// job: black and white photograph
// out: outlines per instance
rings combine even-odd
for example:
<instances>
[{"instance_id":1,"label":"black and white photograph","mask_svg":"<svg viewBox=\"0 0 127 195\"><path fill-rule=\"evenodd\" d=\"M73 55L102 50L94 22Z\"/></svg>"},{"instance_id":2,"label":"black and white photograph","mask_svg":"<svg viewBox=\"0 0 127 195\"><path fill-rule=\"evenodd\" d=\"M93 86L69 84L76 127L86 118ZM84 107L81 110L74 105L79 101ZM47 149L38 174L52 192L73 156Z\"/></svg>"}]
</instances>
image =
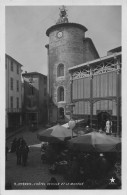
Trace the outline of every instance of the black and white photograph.
<instances>
[{"instance_id":1,"label":"black and white photograph","mask_svg":"<svg viewBox=\"0 0 127 195\"><path fill-rule=\"evenodd\" d=\"M5 176L3 177L4 193L8 193L16 190L16 194L21 191L27 192L34 190L45 192L56 189L60 191L65 190L78 190L79 194L83 189L84 193L95 190L105 190L107 193L116 191L122 194L123 184L123 152L122 148L124 127L122 122L127 118L122 116L124 108L122 99L123 85L123 60L122 56L123 50L122 33L122 15L123 7L121 3L113 4L68 4L61 1L59 4L25 4L10 2L4 6L5 28L5 41L4 64L2 64L5 76L5 102L4 127L5 134L3 147L5 152L4 161Z\"/></svg>"}]
</instances>

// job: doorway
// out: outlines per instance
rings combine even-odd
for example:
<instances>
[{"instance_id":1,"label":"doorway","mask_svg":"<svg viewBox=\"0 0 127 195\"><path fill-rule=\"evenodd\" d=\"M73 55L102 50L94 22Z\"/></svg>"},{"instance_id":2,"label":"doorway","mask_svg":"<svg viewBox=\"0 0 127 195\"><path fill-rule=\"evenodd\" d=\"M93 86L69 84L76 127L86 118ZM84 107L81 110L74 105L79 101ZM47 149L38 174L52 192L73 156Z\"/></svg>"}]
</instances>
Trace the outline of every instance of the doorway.
<instances>
[{"instance_id":1,"label":"doorway","mask_svg":"<svg viewBox=\"0 0 127 195\"><path fill-rule=\"evenodd\" d=\"M102 111L97 114L98 128L99 130L100 128L104 131L105 130L106 122L108 119L111 119L111 115L107 112L106 111Z\"/></svg>"},{"instance_id":2,"label":"doorway","mask_svg":"<svg viewBox=\"0 0 127 195\"><path fill-rule=\"evenodd\" d=\"M26 125L27 123L30 127L33 126L38 126L38 113L36 112L32 112L34 113L27 113L26 118Z\"/></svg>"},{"instance_id":3,"label":"doorway","mask_svg":"<svg viewBox=\"0 0 127 195\"><path fill-rule=\"evenodd\" d=\"M58 109L58 118L60 119L64 119L64 109L65 108L61 107Z\"/></svg>"}]
</instances>

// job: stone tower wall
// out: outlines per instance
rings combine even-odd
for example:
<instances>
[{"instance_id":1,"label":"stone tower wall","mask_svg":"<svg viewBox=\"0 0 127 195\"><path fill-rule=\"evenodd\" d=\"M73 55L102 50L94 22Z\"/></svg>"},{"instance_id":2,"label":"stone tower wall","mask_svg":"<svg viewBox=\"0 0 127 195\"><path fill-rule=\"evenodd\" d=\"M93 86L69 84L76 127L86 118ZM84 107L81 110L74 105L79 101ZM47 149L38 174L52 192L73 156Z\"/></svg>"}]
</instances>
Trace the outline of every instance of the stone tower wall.
<instances>
[{"instance_id":1,"label":"stone tower wall","mask_svg":"<svg viewBox=\"0 0 127 195\"><path fill-rule=\"evenodd\" d=\"M67 69L76 65L84 62L84 42L83 44L84 36L84 32L82 29L75 27L61 27L56 30L52 31L49 35L49 87L50 85L49 92L53 99L53 102L60 107L65 105L65 103L70 103L70 77ZM64 100L66 101L59 103L57 103L57 90L59 86L63 86L64 88L64 96L65 94ZM65 73L64 72L64 77L57 77L57 66L61 63L65 64L64 65ZM63 36L60 38L57 37L57 33L60 31L64 32L63 33Z\"/></svg>"}]
</instances>

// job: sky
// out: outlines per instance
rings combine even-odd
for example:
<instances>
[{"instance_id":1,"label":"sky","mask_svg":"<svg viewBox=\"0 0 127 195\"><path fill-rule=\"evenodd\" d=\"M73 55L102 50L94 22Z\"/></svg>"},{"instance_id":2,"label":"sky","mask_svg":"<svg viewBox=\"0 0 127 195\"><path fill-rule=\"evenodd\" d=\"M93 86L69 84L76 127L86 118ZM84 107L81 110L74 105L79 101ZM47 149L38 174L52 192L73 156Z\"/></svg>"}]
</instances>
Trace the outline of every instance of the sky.
<instances>
[{"instance_id":1,"label":"sky","mask_svg":"<svg viewBox=\"0 0 127 195\"><path fill-rule=\"evenodd\" d=\"M47 75L47 50L44 46L49 43L49 39L46 35L46 30L50 27L55 24L59 17L59 6L5 6L5 49L6 53L15 59L23 65L22 71L32 72L35 71ZM66 6L69 22L78 23L84 25L88 30L84 35L91 38L101 58L102 57L107 55L107 51L116 47L121 46L121 6L111 6L106 5L102 6Z\"/></svg>"}]
</instances>

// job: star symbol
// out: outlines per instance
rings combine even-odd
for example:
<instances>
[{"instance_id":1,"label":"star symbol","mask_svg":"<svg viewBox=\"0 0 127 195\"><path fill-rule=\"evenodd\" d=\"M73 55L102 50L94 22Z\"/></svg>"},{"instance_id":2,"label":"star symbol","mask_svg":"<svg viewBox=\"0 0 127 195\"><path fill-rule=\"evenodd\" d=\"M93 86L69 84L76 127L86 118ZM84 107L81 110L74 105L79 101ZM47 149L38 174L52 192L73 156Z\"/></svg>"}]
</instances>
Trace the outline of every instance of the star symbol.
<instances>
[{"instance_id":1,"label":"star symbol","mask_svg":"<svg viewBox=\"0 0 127 195\"><path fill-rule=\"evenodd\" d=\"M114 183L115 179L113 177L110 179L111 183Z\"/></svg>"}]
</instances>

